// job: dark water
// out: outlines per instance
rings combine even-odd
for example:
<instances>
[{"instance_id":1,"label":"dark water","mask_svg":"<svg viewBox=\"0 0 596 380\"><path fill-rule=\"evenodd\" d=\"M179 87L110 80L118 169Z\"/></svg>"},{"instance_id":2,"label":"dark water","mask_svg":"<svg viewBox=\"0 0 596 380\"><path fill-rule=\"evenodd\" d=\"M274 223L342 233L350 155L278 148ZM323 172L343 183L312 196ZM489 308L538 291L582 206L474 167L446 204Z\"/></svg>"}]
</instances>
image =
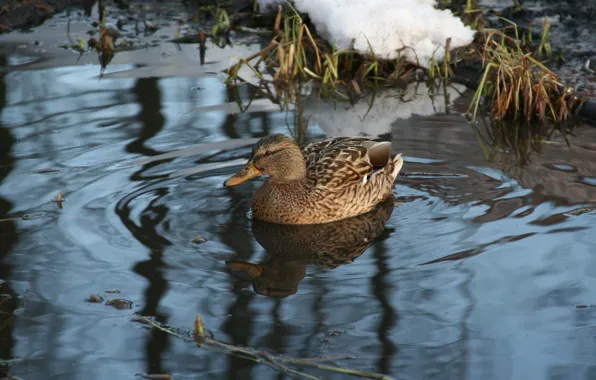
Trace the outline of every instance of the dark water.
<instances>
[{"instance_id":1,"label":"dark water","mask_svg":"<svg viewBox=\"0 0 596 380\"><path fill-rule=\"evenodd\" d=\"M546 144L525 169L516 168L510 161L488 162L470 126L460 114L469 101L453 92L450 113L426 99L404 103L393 97L383 98L363 122L368 104L354 110L328 108L315 112L307 138L315 139L327 134L392 133L395 152L404 152L406 177L400 177L394 192L399 204L380 210L376 217L324 229L282 229L250 220L249 199L259 181L231 189L221 187L225 178L239 168L255 138L276 132L288 133L288 116L263 99L245 113L238 113L220 74L156 78L138 74L98 80L98 65L34 69L5 65L21 61L8 55L0 79L0 199L1 359L32 358L12 365L12 373L23 379L132 379L136 373L170 373L174 379L282 379L272 368L204 349L131 321L135 312L189 330L197 313L216 339L298 357L354 355L356 359L337 362L350 368L386 373L400 379L592 379L596 377L596 214L590 209L596 201L596 132L588 127L577 129L568 146L560 140ZM92 294L133 301L131 311L83 301ZM195 145L191 154L157 161L150 157ZM108 73L133 69L135 65L113 64ZM53 201L60 191L64 196L63 208ZM251 92L242 87L239 92L245 100ZM310 371L325 378L344 378ZM199 235L204 243L191 242Z\"/></svg>"}]
</instances>

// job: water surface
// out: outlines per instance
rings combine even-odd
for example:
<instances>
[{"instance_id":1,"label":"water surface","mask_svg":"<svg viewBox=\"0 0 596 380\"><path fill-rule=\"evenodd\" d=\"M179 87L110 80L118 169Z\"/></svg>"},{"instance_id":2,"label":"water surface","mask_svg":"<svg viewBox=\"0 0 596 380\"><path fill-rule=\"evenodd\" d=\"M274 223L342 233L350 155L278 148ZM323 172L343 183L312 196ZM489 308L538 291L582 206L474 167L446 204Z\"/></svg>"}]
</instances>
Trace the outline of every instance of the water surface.
<instances>
[{"instance_id":1,"label":"water surface","mask_svg":"<svg viewBox=\"0 0 596 380\"><path fill-rule=\"evenodd\" d=\"M75 64L44 67L37 59L28 60L11 50L0 76L0 235L2 318L0 358L39 358L14 364L12 373L24 379L132 379L136 373L170 373L174 379L275 379L282 377L269 367L202 349L131 321L134 313L155 317L163 323L190 329L197 313L216 339L297 357L353 355L356 359L337 362L355 369L385 373L401 379L589 379L596 376L596 277L596 214L592 211L596 198L596 131L588 126L577 129L568 146L562 140L546 144L525 168L517 168L511 160L488 162L474 132L462 115L470 98L453 88L449 108L440 99L433 104L421 86L417 100L381 96L366 119L367 104L339 106L307 104L306 114L314 114L306 139L345 134L391 134L394 153L403 152L406 162L394 192L398 204L382 211L381 220L357 225L351 234L363 233L370 243L337 250L339 236L355 224L341 226L327 233L330 255L316 255L321 231L277 229L251 220L249 199L259 180L231 189L222 188L223 180L240 167L255 139L274 132L290 133L293 119L263 98L245 113L238 112L233 93L224 86L224 75L209 69L173 76L162 65L152 70L116 61L100 81L98 65ZM133 301L130 311L84 301L92 294ZM193 146L189 153L159 160L154 157ZM238 91L245 101L252 93L246 85ZM60 191L65 198L61 208L53 201Z\"/></svg>"}]
</instances>

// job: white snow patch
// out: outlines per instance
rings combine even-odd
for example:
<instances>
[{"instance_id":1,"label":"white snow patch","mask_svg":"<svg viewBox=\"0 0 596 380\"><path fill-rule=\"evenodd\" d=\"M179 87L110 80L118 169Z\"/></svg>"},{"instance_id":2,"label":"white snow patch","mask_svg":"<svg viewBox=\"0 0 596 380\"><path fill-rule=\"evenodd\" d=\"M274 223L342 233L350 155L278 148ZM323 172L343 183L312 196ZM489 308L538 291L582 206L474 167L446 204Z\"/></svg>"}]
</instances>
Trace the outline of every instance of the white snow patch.
<instances>
[{"instance_id":1,"label":"white snow patch","mask_svg":"<svg viewBox=\"0 0 596 380\"><path fill-rule=\"evenodd\" d=\"M401 56L414 63L418 60L421 66L427 67L432 57L439 61L443 58L446 39L452 37L451 47L455 48L471 44L476 31L464 25L462 21L447 10L434 9L435 0L294 0L295 7L299 12L308 14L316 27L318 34L330 42L334 42L338 49L349 48L354 39L354 48L361 53L370 53L369 42L376 56L382 59L395 59L398 55L398 51L406 46L412 48L401 50ZM269 9L285 1L268 0L258 0L262 11Z\"/></svg>"}]
</instances>

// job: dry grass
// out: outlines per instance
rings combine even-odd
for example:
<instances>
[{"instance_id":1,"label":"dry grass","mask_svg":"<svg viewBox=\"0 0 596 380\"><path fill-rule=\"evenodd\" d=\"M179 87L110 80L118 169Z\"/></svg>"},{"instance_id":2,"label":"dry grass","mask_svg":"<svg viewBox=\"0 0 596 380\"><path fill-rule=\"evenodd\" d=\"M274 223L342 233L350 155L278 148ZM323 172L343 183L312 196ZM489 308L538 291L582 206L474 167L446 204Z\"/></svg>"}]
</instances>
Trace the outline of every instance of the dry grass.
<instances>
[{"instance_id":1,"label":"dry grass","mask_svg":"<svg viewBox=\"0 0 596 380\"><path fill-rule=\"evenodd\" d=\"M519 38L514 39L497 30L486 30L486 37L482 52L482 60L484 71L478 88L468 110L472 115L472 120L476 121L478 109L483 100L490 110L490 115L493 121L555 121L562 121L567 119L575 108L581 103L581 99L575 93L572 88L564 86L560 81L558 76L551 71L542 63L533 57L532 52L525 52L519 43ZM517 28L514 24L515 34L517 38Z\"/></svg>"},{"instance_id":2,"label":"dry grass","mask_svg":"<svg viewBox=\"0 0 596 380\"><path fill-rule=\"evenodd\" d=\"M358 94L363 87L404 82L406 77L413 74L414 66L399 58L395 60L382 62L376 59L374 52L370 46L369 54L359 55L352 49L337 49L315 35L297 12L292 7L289 12L285 12L279 7L273 30L273 37L269 43L264 49L250 57L242 59L228 69L227 83L232 83L238 79L238 72L242 66L247 66L263 81L265 72L259 65L264 64L266 72L271 73L273 82L280 86L313 80L322 85L322 89L327 92L342 88Z\"/></svg>"},{"instance_id":3,"label":"dry grass","mask_svg":"<svg viewBox=\"0 0 596 380\"><path fill-rule=\"evenodd\" d=\"M481 59L483 70L481 80L468 110L474 123L481 103L487 109L493 122L555 122L567 120L582 101L572 88L565 86L556 75L536 57L550 58L553 54L549 39L550 23L545 19L540 44L532 48L532 40L519 39L517 26L511 22L511 26L500 30L484 28L485 20L476 0L468 0L464 8L460 6L459 12L468 24L478 28L480 32L475 48L460 49L452 54L449 39L445 45L445 58L441 63L433 59L425 71L430 97L438 86L447 87L452 76L451 66L458 60L457 54L463 53L474 60ZM366 54L357 53L354 49L337 49L315 35L296 10L290 7L286 13L280 5L274 24L272 38L264 49L245 59L241 59L228 69L227 84L233 84L243 79L237 76L241 67L249 67L261 81L273 83L277 94L284 94L290 102L294 102L298 93L295 89L305 82L314 82L318 92L325 97L333 95L353 101L361 97L365 90L373 90L380 87L399 87L419 78L419 67L407 62L399 56L394 60L378 60L371 46ZM454 2L447 2L442 5L454 7Z\"/></svg>"}]
</instances>

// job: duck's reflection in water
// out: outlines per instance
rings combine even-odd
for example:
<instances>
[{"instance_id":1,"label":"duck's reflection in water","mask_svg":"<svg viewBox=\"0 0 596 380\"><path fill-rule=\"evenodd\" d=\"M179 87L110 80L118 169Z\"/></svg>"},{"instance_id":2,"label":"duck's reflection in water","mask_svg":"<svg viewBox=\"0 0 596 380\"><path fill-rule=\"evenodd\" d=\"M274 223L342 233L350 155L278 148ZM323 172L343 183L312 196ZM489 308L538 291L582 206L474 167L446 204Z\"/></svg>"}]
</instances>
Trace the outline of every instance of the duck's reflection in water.
<instances>
[{"instance_id":1,"label":"duck's reflection in water","mask_svg":"<svg viewBox=\"0 0 596 380\"><path fill-rule=\"evenodd\" d=\"M350 263L372 245L385 229L385 225L397 203L396 199L392 196L368 213L355 217L330 223L314 225L286 225L270 223L254 219L252 223L252 232L257 241L268 252L268 259L263 263L257 264L235 261L226 261L228 269L236 276L251 279L256 292L265 296L286 297L296 293L300 282L305 277L307 265L313 264L328 268L333 268Z\"/></svg>"}]
</instances>

